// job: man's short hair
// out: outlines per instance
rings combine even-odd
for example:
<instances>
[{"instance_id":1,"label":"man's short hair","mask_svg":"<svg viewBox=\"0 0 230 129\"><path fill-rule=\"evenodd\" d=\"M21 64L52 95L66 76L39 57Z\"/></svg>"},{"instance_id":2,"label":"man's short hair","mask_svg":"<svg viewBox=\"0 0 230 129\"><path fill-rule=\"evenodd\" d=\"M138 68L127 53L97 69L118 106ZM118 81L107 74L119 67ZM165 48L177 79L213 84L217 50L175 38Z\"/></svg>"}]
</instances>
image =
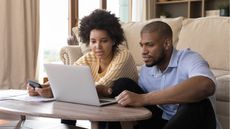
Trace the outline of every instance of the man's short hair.
<instances>
[{"instance_id":1,"label":"man's short hair","mask_svg":"<svg viewBox=\"0 0 230 129\"><path fill-rule=\"evenodd\" d=\"M149 33L156 32L160 37L161 38L169 38L171 39L173 34L172 31L171 27L166 23L161 21L155 21L150 23L149 23L144 26L141 31L141 34L145 33Z\"/></svg>"}]
</instances>

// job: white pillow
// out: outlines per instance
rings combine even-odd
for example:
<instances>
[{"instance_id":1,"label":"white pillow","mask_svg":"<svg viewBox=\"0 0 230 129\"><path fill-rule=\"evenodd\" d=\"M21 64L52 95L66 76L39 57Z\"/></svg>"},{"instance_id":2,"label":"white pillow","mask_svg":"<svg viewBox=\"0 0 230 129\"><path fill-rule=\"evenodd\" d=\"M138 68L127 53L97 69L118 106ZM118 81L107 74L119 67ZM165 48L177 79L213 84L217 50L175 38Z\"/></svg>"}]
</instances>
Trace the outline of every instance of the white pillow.
<instances>
[{"instance_id":1,"label":"white pillow","mask_svg":"<svg viewBox=\"0 0 230 129\"><path fill-rule=\"evenodd\" d=\"M188 19L183 22L183 26L181 32L179 36L179 40L177 46L178 49L189 48L201 54L208 62L211 68L213 68L225 70L230 70L230 55L229 57L230 49L230 38L229 40L230 34L230 18L228 17L203 17L205 18L189 19Z\"/></svg>"}]
</instances>

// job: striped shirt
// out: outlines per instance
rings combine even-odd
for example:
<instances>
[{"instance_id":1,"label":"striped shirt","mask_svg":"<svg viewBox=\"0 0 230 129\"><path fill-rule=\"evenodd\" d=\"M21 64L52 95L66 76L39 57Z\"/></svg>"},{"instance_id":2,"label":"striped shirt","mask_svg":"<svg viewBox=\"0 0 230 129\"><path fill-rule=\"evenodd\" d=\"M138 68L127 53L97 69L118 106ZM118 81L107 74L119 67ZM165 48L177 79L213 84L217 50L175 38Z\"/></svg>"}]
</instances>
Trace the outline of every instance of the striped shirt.
<instances>
[{"instance_id":1,"label":"striped shirt","mask_svg":"<svg viewBox=\"0 0 230 129\"><path fill-rule=\"evenodd\" d=\"M123 77L129 78L137 82L138 76L138 75L134 60L132 56L127 50L128 49L122 49L118 48L115 52L114 56L109 65L105 71L101 73L99 73L99 61L93 52L89 52L77 60L74 64L75 65L88 65L91 69L92 73L95 83L96 86L100 85L107 86L112 86L113 82L114 81L120 78L125 78Z\"/></svg>"}]
</instances>

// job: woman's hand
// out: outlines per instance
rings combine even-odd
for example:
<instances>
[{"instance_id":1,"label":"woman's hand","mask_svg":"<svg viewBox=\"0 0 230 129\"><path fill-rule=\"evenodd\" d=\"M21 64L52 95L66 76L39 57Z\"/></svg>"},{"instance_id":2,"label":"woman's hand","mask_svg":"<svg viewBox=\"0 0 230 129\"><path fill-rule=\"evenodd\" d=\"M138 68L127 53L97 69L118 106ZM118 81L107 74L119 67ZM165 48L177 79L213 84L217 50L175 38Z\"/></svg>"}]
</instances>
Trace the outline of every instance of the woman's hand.
<instances>
[{"instance_id":1,"label":"woman's hand","mask_svg":"<svg viewBox=\"0 0 230 129\"><path fill-rule=\"evenodd\" d=\"M39 95L32 86L28 85L30 84L28 82L26 86L27 86L27 87L28 94L31 96L38 96Z\"/></svg>"},{"instance_id":2,"label":"woman's hand","mask_svg":"<svg viewBox=\"0 0 230 129\"><path fill-rule=\"evenodd\" d=\"M40 96L48 98L52 98L53 96L53 95L49 82L45 82L47 83L42 84L42 88L35 88L35 90Z\"/></svg>"},{"instance_id":3,"label":"woman's hand","mask_svg":"<svg viewBox=\"0 0 230 129\"><path fill-rule=\"evenodd\" d=\"M35 88L31 87L28 83L27 85L27 89L30 96L40 96L48 98L52 98L53 96L52 90L51 89L49 83L44 83L46 84L42 84L42 88Z\"/></svg>"},{"instance_id":4,"label":"woman's hand","mask_svg":"<svg viewBox=\"0 0 230 129\"><path fill-rule=\"evenodd\" d=\"M111 95L112 93L112 88L110 87L99 85L97 87L96 85L97 94L98 92L99 96L103 96L107 97Z\"/></svg>"}]
</instances>

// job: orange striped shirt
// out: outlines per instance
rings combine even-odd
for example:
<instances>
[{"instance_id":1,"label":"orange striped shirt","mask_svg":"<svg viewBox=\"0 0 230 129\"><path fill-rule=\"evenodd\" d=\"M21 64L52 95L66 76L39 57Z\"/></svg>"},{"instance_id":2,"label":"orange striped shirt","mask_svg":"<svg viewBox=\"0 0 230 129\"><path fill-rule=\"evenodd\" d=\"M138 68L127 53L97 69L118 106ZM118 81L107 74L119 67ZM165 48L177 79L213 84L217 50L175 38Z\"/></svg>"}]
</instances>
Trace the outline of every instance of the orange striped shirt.
<instances>
[{"instance_id":1,"label":"orange striped shirt","mask_svg":"<svg viewBox=\"0 0 230 129\"><path fill-rule=\"evenodd\" d=\"M129 78L135 81L137 81L138 77L138 75L134 60L132 56L128 51L127 49L122 48L118 48L115 52L114 56L106 70L102 73L98 73L99 69L99 61L96 57L93 52L89 52L77 60L74 64L75 65L88 65L91 69L93 77L95 81L95 85L97 86L99 85L108 86L112 86L113 82L114 81L120 78L127 77L125 78Z\"/></svg>"}]
</instances>

